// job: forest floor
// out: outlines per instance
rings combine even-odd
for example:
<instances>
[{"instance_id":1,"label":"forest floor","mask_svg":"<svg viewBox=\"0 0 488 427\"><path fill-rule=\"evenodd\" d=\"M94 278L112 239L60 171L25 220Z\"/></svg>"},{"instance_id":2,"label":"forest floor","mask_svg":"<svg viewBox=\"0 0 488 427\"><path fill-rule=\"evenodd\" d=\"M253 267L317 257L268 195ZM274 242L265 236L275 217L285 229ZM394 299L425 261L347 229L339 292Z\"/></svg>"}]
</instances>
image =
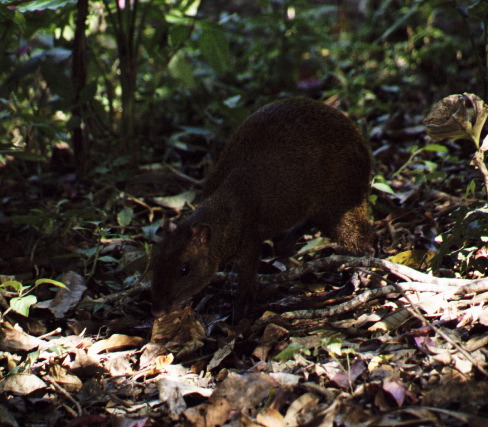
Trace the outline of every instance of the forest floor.
<instances>
[{"instance_id":1,"label":"forest floor","mask_svg":"<svg viewBox=\"0 0 488 427\"><path fill-rule=\"evenodd\" d=\"M447 143L448 155L426 150L411 158L413 145L424 145L424 130L418 117L407 118L391 132L384 123L372 124L370 133L377 173L386 179L373 188L372 219L378 242L376 258L357 258L334 255L334 246L324 241L318 233L302 237L295 256L286 261L273 259L266 245L260 267L263 278L254 304L239 323L233 321L234 284L231 275L221 275L193 301L192 305L154 321L150 315L146 247L158 225L155 216L184 214L200 190L174 176L170 188L157 185L146 172L115 188L100 187L94 192L64 176L53 174L41 181L4 178L0 192L7 208L4 215L16 213L18 222L4 221L2 233L0 307L3 313L0 325L0 424L7 426L103 425L122 426L184 425L309 426L428 425L485 426L488 415L488 322L486 269L488 258L488 246L460 245L458 241L439 255L440 236L453 229L471 214L485 219L484 202L465 190L473 179L480 180L477 170L469 165L471 151L462 144ZM297 267L296 275L265 285L267 275ZM69 291L49 281L32 288L32 280L51 277L64 284ZM27 313L21 314L11 309L13 299ZM100 209L87 214L90 203ZM73 220L84 215L83 227ZM103 223L98 215L102 210L107 214ZM393 174L409 161L401 174ZM161 198L161 194L177 194L171 198Z\"/></svg>"}]
</instances>

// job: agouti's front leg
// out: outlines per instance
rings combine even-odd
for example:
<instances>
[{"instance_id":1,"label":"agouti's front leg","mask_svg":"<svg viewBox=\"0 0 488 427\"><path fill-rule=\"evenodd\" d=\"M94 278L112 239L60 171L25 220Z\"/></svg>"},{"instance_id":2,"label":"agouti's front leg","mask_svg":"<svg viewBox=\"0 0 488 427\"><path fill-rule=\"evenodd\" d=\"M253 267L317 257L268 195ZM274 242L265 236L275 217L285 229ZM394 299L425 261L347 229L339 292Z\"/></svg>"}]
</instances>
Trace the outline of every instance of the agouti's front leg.
<instances>
[{"instance_id":1,"label":"agouti's front leg","mask_svg":"<svg viewBox=\"0 0 488 427\"><path fill-rule=\"evenodd\" d=\"M246 313L255 300L257 286L256 285L257 272L260 253L260 244L252 240L250 244L243 245L238 261L238 290L234 302L234 317L238 320Z\"/></svg>"}]
</instances>

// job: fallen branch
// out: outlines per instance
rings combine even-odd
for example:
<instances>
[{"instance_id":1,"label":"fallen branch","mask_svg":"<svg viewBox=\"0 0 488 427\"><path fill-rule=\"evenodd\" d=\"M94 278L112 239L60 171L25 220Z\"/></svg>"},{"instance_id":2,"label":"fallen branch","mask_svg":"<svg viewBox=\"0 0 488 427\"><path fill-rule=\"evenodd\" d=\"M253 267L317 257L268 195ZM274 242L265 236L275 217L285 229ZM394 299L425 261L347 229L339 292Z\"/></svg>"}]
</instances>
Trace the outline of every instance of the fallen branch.
<instances>
[{"instance_id":1,"label":"fallen branch","mask_svg":"<svg viewBox=\"0 0 488 427\"><path fill-rule=\"evenodd\" d=\"M363 305L368 301L385 296L392 293L404 292L408 291L421 292L446 293L446 300L456 299L457 296L473 293L483 292L488 290L488 279L481 279L460 288L456 288L452 286L429 284L424 283L408 282L388 285L384 287L365 291L356 297L344 303L323 309L305 310L300 310L283 313L281 317L285 319L312 319L333 316L345 313L353 310Z\"/></svg>"},{"instance_id":2,"label":"fallen branch","mask_svg":"<svg viewBox=\"0 0 488 427\"><path fill-rule=\"evenodd\" d=\"M284 272L273 275L261 275L259 280L260 284L276 283L295 279L306 273L324 269L328 270L333 269L337 270L347 268L382 268L399 277L412 280L395 284L391 284L381 288L367 290L347 302L323 309L301 310L283 313L281 317L288 320L295 319L310 319L334 316L351 311L363 305L368 301L394 293L410 291L419 292L445 293L446 300L454 299L467 294L484 292L488 290L488 278L472 280L464 279L439 278L418 271L412 268L385 260L374 258L360 258L347 256L333 255L327 258L322 258Z\"/></svg>"},{"instance_id":3,"label":"fallen branch","mask_svg":"<svg viewBox=\"0 0 488 427\"><path fill-rule=\"evenodd\" d=\"M474 280L464 279L440 278L424 273L418 271L412 268L386 260L382 259L367 257L358 257L339 255L332 255L326 258L322 258L306 263L299 267L295 267L281 273L269 275L259 275L258 279L258 283L263 284L286 282L296 279L307 273L314 272L321 270L341 270L345 268L375 268L386 269L391 273L403 279L409 279L415 282L437 285L452 286L460 286L474 283Z\"/></svg>"}]
</instances>

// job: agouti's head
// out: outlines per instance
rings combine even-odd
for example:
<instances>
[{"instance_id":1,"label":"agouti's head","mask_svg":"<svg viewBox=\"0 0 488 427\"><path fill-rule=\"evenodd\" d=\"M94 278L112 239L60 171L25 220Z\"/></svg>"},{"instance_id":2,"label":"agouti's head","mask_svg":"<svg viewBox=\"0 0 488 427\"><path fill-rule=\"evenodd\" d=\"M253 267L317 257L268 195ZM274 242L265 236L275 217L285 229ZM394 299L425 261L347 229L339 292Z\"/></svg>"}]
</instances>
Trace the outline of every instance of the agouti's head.
<instances>
[{"instance_id":1,"label":"agouti's head","mask_svg":"<svg viewBox=\"0 0 488 427\"><path fill-rule=\"evenodd\" d=\"M211 237L211 226L204 224L194 224L183 223L179 225L165 226L163 238L153 259L153 278L151 290L152 294L152 316L159 317L174 309L207 286L218 269L219 263L217 259L210 254L209 245Z\"/></svg>"}]
</instances>

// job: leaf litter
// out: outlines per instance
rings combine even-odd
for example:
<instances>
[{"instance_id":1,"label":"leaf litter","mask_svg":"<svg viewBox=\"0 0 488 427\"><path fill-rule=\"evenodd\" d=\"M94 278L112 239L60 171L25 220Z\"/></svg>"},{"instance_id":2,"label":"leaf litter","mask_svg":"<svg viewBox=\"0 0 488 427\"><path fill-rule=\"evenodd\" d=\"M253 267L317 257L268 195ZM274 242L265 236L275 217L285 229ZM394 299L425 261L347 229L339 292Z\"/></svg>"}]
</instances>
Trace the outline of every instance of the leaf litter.
<instances>
[{"instance_id":1,"label":"leaf litter","mask_svg":"<svg viewBox=\"0 0 488 427\"><path fill-rule=\"evenodd\" d=\"M387 131L373 135L384 147L377 155L388 179L374 186L376 229L383 259L426 273L424 283L378 264L344 262L339 268L317 267L295 277L261 286L255 305L238 324L232 321L233 276L222 275L189 306L153 322L149 314L150 302L144 261L134 265L133 259L144 260L145 253L134 243L105 236L90 247L78 246L104 258L99 270L84 270L75 262L60 268L59 281L72 291L41 286L35 288L36 302L30 301L29 318L9 308L8 302L17 295L11 288L1 288L0 305L4 314L0 329L0 421L5 425L193 425L197 426L228 425L292 426L317 425L484 425L488 408L487 335L486 245L476 246L475 236L482 228L485 213L478 200L465 198L464 190L475 174L465 163L444 158L445 180L426 182L422 176L437 155L433 147L424 150L393 146ZM127 196L123 210L118 210L117 226L127 230L146 215L150 219L159 208L168 216L176 216L193 202L193 193L181 187L176 198L149 202L151 196ZM261 265L262 271L286 273L331 252L334 248L319 235L309 234L302 239L299 252L290 262L272 260ZM418 129L405 131L405 139L419 139ZM427 279L433 266L442 283ZM13 280L12 275L3 276L0 283ZM369 298L356 300L370 290ZM115 282L125 286L111 289Z\"/></svg>"}]
</instances>

